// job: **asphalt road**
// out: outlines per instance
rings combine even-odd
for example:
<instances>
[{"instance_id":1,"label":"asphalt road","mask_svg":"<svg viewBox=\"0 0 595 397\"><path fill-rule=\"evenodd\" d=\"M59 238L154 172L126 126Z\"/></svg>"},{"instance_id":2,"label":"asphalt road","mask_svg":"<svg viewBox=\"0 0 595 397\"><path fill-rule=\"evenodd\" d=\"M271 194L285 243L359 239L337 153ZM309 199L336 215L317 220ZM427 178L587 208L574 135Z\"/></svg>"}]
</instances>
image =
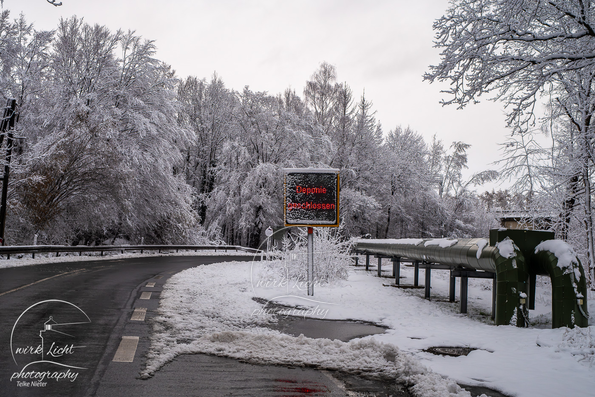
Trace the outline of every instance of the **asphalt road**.
<instances>
[{"instance_id":1,"label":"asphalt road","mask_svg":"<svg viewBox=\"0 0 595 397\"><path fill-rule=\"evenodd\" d=\"M231 256L213 257L166 256L40 265L5 269L0 269L0 396L91 396L95 395L120 343L123 334L147 281L153 280L159 288L172 274L191 267L218 262L236 260L250 260L247 256L235 257ZM158 304L158 290L148 302L154 310ZM148 342L148 326L144 324L142 345Z\"/></svg>"}]
</instances>

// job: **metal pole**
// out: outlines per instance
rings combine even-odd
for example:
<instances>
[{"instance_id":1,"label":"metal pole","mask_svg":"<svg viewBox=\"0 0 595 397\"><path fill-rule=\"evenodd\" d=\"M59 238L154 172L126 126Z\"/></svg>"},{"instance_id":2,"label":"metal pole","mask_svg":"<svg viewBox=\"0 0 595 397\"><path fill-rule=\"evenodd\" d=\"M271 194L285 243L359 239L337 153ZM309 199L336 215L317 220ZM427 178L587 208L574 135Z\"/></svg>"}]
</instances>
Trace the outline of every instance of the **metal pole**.
<instances>
[{"instance_id":1,"label":"metal pole","mask_svg":"<svg viewBox=\"0 0 595 397\"><path fill-rule=\"evenodd\" d=\"M399 257L395 257L397 258L392 258L393 266L393 275L395 278L395 283L396 285L400 285L400 262L401 258Z\"/></svg>"},{"instance_id":2,"label":"metal pole","mask_svg":"<svg viewBox=\"0 0 595 397\"><path fill-rule=\"evenodd\" d=\"M266 252L267 261L268 260L270 260L269 252L270 250L270 238L268 237L267 236Z\"/></svg>"},{"instance_id":3,"label":"metal pole","mask_svg":"<svg viewBox=\"0 0 595 397\"><path fill-rule=\"evenodd\" d=\"M308 244L307 248L308 252L307 276L308 276L307 284L308 292L308 296L314 296L314 285L313 281L314 277L314 270L313 266L314 260L313 233L313 227L308 227Z\"/></svg>"},{"instance_id":4,"label":"metal pole","mask_svg":"<svg viewBox=\"0 0 595 397\"><path fill-rule=\"evenodd\" d=\"M450 272L450 277L449 296L449 301L451 302L455 302L455 297L456 281L456 277L454 276L453 269L451 269Z\"/></svg>"},{"instance_id":5,"label":"metal pole","mask_svg":"<svg viewBox=\"0 0 595 397\"><path fill-rule=\"evenodd\" d=\"M460 300L461 298L460 307L460 312L463 313L467 313L468 288L468 276L464 274L461 278L460 293Z\"/></svg>"},{"instance_id":6,"label":"metal pole","mask_svg":"<svg viewBox=\"0 0 595 397\"><path fill-rule=\"evenodd\" d=\"M415 261L414 262L414 285L416 288L419 284L419 261L417 260Z\"/></svg>"},{"instance_id":7,"label":"metal pole","mask_svg":"<svg viewBox=\"0 0 595 397\"><path fill-rule=\"evenodd\" d=\"M430 299L431 295L431 267L430 263L424 262L425 268L425 297L426 299Z\"/></svg>"}]
</instances>

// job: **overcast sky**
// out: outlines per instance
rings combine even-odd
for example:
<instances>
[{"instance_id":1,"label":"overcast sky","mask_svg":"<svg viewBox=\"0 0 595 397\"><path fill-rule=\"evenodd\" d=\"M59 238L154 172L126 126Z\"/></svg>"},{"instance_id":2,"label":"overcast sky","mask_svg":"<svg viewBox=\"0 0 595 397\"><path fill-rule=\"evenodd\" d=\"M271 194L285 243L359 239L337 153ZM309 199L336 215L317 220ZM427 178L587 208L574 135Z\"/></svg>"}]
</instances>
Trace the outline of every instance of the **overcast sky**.
<instances>
[{"instance_id":1,"label":"overcast sky","mask_svg":"<svg viewBox=\"0 0 595 397\"><path fill-rule=\"evenodd\" d=\"M498 144L504 142L510 131L506 129L502 104L486 101L459 111L454 106L443 107L439 104L444 86L422 82L422 76L429 65L439 63L439 52L433 48L433 22L444 14L448 4L447 0L292 0L62 0L63 6L54 7L45 0L4 0L3 8L10 10L14 19L21 13L39 30L54 29L61 17L77 16L92 24L106 25L112 30L134 30L146 39L155 40L158 49L157 58L173 66L180 78L190 75L209 79L215 71L229 88L240 90L247 85L254 91L265 91L276 95L291 86L301 97L305 83L324 61L336 66L339 81L349 83L357 100L365 92L366 98L373 102L377 118L386 134L398 125L410 127L423 135L429 143L434 133L447 147L454 141L461 140L472 145L468 152L470 173L496 167L491 164L501 154Z\"/></svg>"}]
</instances>

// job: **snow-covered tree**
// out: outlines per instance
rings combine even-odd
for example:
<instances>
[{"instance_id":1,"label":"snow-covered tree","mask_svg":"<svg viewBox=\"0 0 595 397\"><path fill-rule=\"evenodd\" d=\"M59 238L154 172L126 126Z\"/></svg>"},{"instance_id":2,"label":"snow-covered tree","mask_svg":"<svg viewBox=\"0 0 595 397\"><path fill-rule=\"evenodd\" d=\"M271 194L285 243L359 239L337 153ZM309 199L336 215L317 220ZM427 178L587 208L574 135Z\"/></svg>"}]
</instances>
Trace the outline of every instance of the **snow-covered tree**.
<instances>
[{"instance_id":1,"label":"snow-covered tree","mask_svg":"<svg viewBox=\"0 0 595 397\"><path fill-rule=\"evenodd\" d=\"M595 247L593 241L593 227L591 194L592 188L591 173L593 166L592 142L593 78L595 71L595 5L592 1L573 0L527 1L519 0L455 0L443 17L435 22L436 46L442 50L440 64L431 67L424 77L430 81L445 81L451 83L447 92L451 96L443 102L463 106L475 102L483 95L503 101L508 110L508 123L514 132L527 133L537 120L536 107L545 95L553 92L556 97L554 105L561 109L557 116L567 118L575 130L574 138L579 160L565 182L557 181L569 187L569 195L565 201L568 205L575 199L576 181L581 183L588 257L591 268L595 271ZM525 144L520 147L525 153L512 151L508 171L521 164L529 146ZM528 168L525 160L526 180L533 189L533 174ZM566 207L562 216L567 222L570 208Z\"/></svg>"},{"instance_id":2,"label":"snow-covered tree","mask_svg":"<svg viewBox=\"0 0 595 397\"><path fill-rule=\"evenodd\" d=\"M191 207L191 192L181 174L176 175L175 169L183 160L180 148L188 141L189 132L176 124L175 78L168 66L153 58L155 48L153 43L142 39L133 33L111 32L105 27L88 25L76 17L60 22L52 46L43 53L46 68L43 82L36 78L37 90L30 90L30 100L36 105L23 109L22 117L26 128L27 147L20 160L14 183L19 196L20 217L52 241L100 241L108 237L125 236L130 239L153 238L158 241L188 241L196 218Z\"/></svg>"}]
</instances>

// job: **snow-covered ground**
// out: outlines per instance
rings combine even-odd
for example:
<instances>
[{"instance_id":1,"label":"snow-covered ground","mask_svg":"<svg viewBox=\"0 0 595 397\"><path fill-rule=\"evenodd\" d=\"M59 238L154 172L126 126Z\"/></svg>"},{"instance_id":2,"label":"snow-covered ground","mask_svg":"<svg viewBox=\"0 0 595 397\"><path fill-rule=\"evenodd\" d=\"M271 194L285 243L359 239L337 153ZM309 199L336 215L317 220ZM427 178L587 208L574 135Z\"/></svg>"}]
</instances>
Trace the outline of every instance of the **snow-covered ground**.
<instances>
[{"instance_id":1,"label":"snow-covered ground","mask_svg":"<svg viewBox=\"0 0 595 397\"><path fill-rule=\"evenodd\" d=\"M239 262L196 267L182 272L170 278L162 292L159 312L154 319L154 333L144 376L149 376L177 355L187 353L205 353L237 358L256 363L305 365L400 379L412 386L411 391L417 396L468 396L468 392L459 388L456 383L486 386L512 396L592 396L595 389L595 328L551 329L551 288L547 279L539 277L535 311L530 312L532 324L530 328L491 325L491 280L470 280L468 315L459 314L459 303L448 303L448 272L433 270L432 275L432 301L423 299L423 289L404 289L392 287L394 280L376 277L376 269L369 272L351 266L348 279L328 285L315 285L315 297L308 297L305 284L289 281L282 277L283 271L271 272L269 262ZM386 333L345 342L334 340L290 336L268 328L277 318L254 297L296 307L287 314L329 319L349 319L370 321L390 327ZM477 348L466 356L454 357L434 355L423 351L433 346L459 346ZM413 270L403 265L401 284L413 284ZM595 312L595 302L589 296L589 313Z\"/></svg>"}]
</instances>

